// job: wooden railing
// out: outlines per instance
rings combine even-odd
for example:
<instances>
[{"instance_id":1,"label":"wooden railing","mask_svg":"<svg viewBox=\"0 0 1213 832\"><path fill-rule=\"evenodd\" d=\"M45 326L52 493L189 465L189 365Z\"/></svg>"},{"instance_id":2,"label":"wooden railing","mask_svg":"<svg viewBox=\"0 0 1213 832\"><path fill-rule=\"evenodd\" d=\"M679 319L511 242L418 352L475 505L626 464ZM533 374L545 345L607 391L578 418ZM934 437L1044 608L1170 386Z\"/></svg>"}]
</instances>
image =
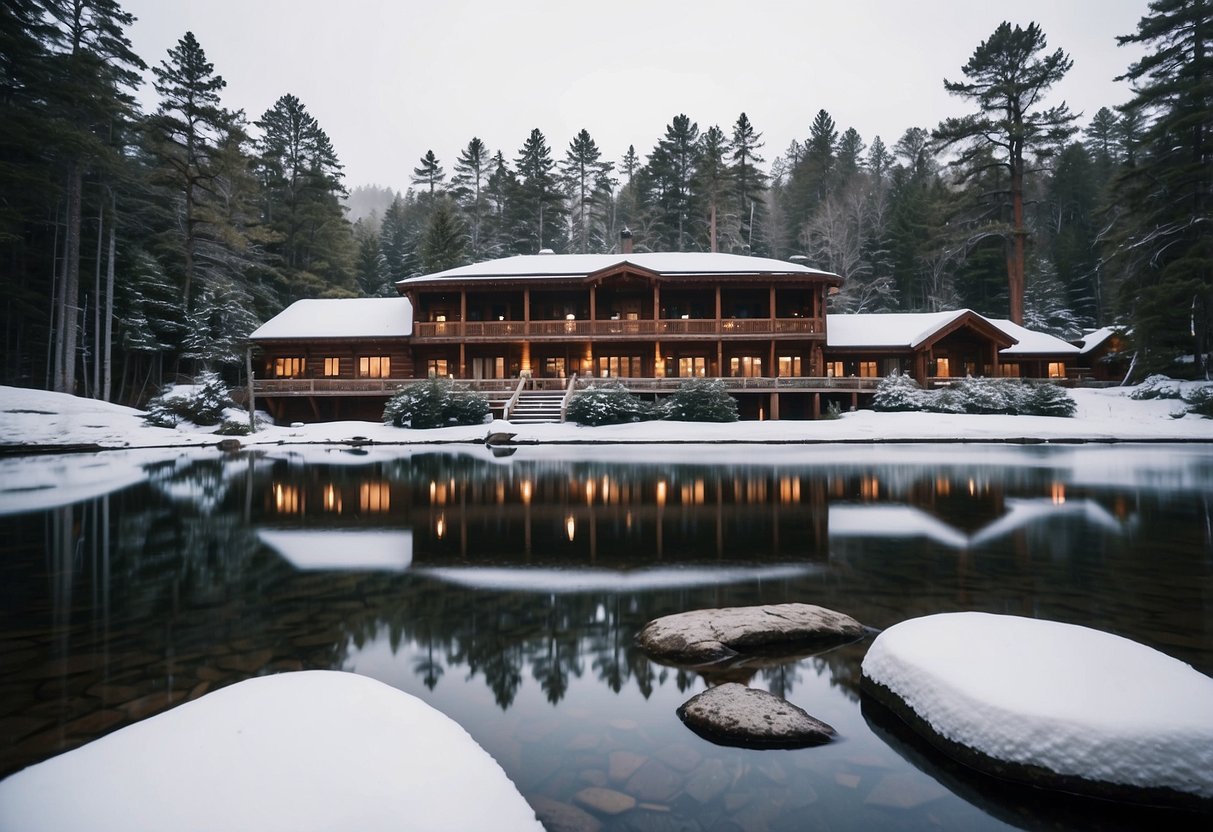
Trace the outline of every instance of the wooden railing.
<instances>
[{"instance_id":1,"label":"wooden railing","mask_svg":"<svg viewBox=\"0 0 1213 832\"><path fill-rule=\"evenodd\" d=\"M578 338L625 336L653 337L664 336L705 336L807 334L823 334L826 329L822 318L738 318L726 319L557 320L471 322L414 322L413 339L451 339Z\"/></svg>"}]
</instances>

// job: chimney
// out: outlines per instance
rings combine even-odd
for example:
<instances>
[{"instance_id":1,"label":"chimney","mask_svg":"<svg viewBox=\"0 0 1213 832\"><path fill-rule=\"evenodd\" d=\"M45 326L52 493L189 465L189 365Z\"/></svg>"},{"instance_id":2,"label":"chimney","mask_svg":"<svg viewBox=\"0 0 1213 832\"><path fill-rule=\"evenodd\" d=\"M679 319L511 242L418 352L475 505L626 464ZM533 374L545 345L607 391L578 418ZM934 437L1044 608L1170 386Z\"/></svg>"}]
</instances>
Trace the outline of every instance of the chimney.
<instances>
[{"instance_id":1,"label":"chimney","mask_svg":"<svg viewBox=\"0 0 1213 832\"><path fill-rule=\"evenodd\" d=\"M620 233L620 253L626 255L633 253L633 245L632 232L625 226Z\"/></svg>"}]
</instances>

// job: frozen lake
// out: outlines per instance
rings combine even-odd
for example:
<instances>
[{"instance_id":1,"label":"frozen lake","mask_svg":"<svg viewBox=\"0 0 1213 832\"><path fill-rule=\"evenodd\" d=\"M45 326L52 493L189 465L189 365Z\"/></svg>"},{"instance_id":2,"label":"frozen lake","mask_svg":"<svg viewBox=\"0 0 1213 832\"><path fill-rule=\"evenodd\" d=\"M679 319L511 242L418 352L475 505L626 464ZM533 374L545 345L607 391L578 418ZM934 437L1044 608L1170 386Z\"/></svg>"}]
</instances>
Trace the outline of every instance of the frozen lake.
<instances>
[{"instance_id":1,"label":"frozen lake","mask_svg":"<svg viewBox=\"0 0 1213 832\"><path fill-rule=\"evenodd\" d=\"M674 710L709 683L699 674L653 664L631 644L635 632L653 617L695 608L800 601L838 609L877 629L934 611L982 610L1051 619L1107 630L1147 644L1213 675L1213 447L1205 445L1039 446L526 447L499 457L482 447L461 450L300 448L226 456L211 451L118 453L5 460L0 495L0 593L0 776L218 687L247 677L306 668L343 669L367 675L421 697L459 722L497 759L531 803L569 803L588 785L633 795L639 806L604 821L606 829L990 829L1011 827L1107 828L1184 821L1043 798L959 770L925 749L858 695L859 668L868 640L813 657L715 676L777 692L839 730L838 743L799 751L753 751L715 747L683 727Z\"/></svg>"}]
</instances>

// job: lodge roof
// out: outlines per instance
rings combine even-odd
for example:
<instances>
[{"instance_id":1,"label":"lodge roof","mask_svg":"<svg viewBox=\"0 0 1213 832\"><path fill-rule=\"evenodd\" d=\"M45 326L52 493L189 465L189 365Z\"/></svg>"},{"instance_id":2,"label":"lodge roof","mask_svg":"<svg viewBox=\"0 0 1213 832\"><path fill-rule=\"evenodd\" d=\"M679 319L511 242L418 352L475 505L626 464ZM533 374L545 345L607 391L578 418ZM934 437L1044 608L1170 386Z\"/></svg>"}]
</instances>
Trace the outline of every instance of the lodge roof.
<instances>
[{"instance_id":1,"label":"lodge roof","mask_svg":"<svg viewBox=\"0 0 1213 832\"><path fill-rule=\"evenodd\" d=\"M1120 332L1119 328L1111 327L1105 327L1086 333L1075 342L1080 354L1087 354L1102 345L1110 338Z\"/></svg>"},{"instance_id":2,"label":"lodge roof","mask_svg":"<svg viewBox=\"0 0 1213 832\"><path fill-rule=\"evenodd\" d=\"M1003 333L1011 345L999 351L1001 355L1010 358L1031 355L1077 355L1079 351L1077 347L1061 339L1017 325L1008 320L988 318L966 309L927 313L885 313L831 314L827 316L827 348L916 349L967 315L979 320Z\"/></svg>"},{"instance_id":3,"label":"lodge roof","mask_svg":"<svg viewBox=\"0 0 1213 832\"><path fill-rule=\"evenodd\" d=\"M249 336L251 340L288 340L295 339L356 338L361 339L409 337L412 333L412 305L408 299L401 297L383 298L329 299L307 299L297 301L262 325Z\"/></svg>"},{"instance_id":4,"label":"lodge roof","mask_svg":"<svg viewBox=\"0 0 1213 832\"><path fill-rule=\"evenodd\" d=\"M1008 357L1035 355L1076 356L1080 353L1079 348L1068 342L1049 334L1025 328L1008 320L986 318L993 324L1016 340L1017 342L1014 346L1001 350L999 354Z\"/></svg>"},{"instance_id":5,"label":"lodge roof","mask_svg":"<svg viewBox=\"0 0 1213 832\"><path fill-rule=\"evenodd\" d=\"M698 252L634 252L626 254L556 254L522 255L485 261L440 272L405 279L395 284L403 291L415 285L434 282L503 279L585 278L598 273L628 266L665 277L721 276L798 276L826 278L834 282L842 282L837 275L794 263L774 259L724 253Z\"/></svg>"}]
</instances>

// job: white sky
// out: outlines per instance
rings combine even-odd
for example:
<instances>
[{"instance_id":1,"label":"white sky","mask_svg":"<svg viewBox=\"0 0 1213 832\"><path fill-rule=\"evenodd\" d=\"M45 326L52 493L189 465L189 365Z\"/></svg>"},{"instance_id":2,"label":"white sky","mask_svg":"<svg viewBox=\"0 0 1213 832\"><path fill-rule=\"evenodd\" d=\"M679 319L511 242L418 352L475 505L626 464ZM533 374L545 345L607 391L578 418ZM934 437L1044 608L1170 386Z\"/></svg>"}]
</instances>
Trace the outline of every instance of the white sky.
<instances>
[{"instance_id":1,"label":"white sky","mask_svg":"<svg viewBox=\"0 0 1213 832\"><path fill-rule=\"evenodd\" d=\"M1127 84L1113 82L1141 52L1134 47L1117 48L1114 37L1132 33L1147 8L1147 0L1020 0L1012 5L981 0L727 0L621 0L593 4L564 0L127 0L122 5L138 18L130 33L134 47L149 65L158 64L186 30L193 31L216 69L228 82L223 104L257 119L284 92L297 95L330 136L345 167L348 187L376 183L404 190L421 155L433 148L450 176L457 153L475 135L512 161L532 127L540 127L558 158L579 129L588 129L607 159L618 160L632 143L643 160L676 114L685 112L703 129L718 123L727 135L742 110L764 136L767 165L795 139L803 139L817 110L826 108L841 130L853 125L868 143L878 133L890 147L908 126L934 127L942 118L967 111L966 103L944 92L942 79L962 80L961 67L1001 21L1041 24L1050 49L1064 48L1075 63L1049 103L1064 100L1088 119L1100 107L1123 103L1131 95ZM140 95L146 109L153 109L156 96L148 83Z\"/></svg>"}]
</instances>

